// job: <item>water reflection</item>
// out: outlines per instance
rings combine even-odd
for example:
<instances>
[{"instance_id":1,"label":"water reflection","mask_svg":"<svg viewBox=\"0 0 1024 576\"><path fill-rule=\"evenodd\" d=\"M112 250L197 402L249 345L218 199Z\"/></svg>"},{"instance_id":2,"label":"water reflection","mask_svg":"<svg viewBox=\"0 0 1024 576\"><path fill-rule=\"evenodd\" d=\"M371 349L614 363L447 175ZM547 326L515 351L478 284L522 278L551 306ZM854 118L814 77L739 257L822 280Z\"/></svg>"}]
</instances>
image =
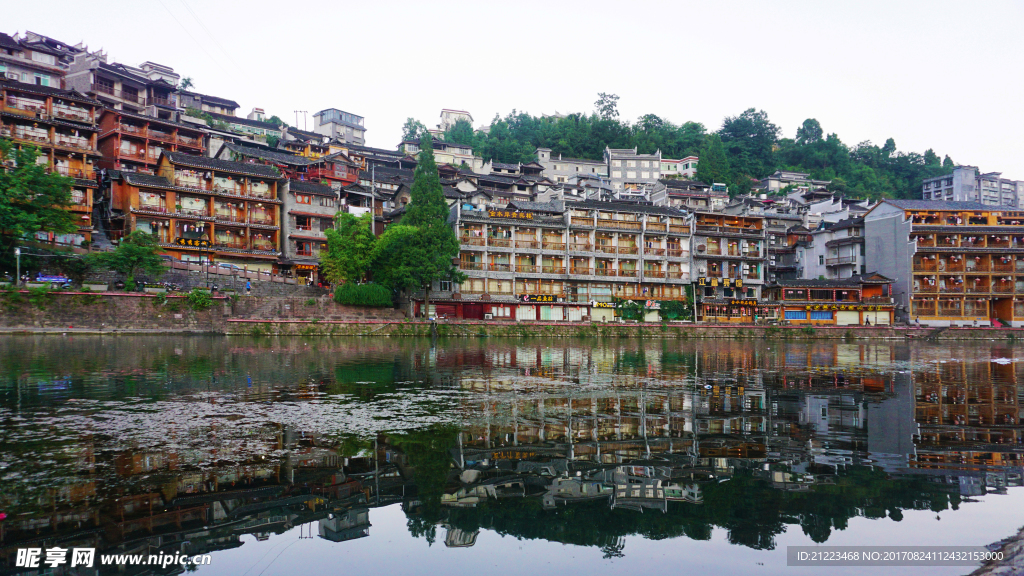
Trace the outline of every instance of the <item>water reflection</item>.
<instances>
[{"instance_id":1,"label":"water reflection","mask_svg":"<svg viewBox=\"0 0 1024 576\"><path fill-rule=\"evenodd\" d=\"M1010 346L819 342L452 341L433 347L423 341L183 338L54 338L6 338L0 342L0 507L8 518L0 523L0 568L12 569L17 547L93 547L113 552L197 554L242 546L244 534L260 540L296 527L330 542L369 537L373 508L400 505L411 535L454 548L475 546L481 531L599 548L606 559L622 557L625 537L710 539L714 528L726 529L731 544L770 551L787 527L797 527L814 542L825 542L855 517L901 520L907 510L953 511L988 493L1003 493L1022 484L1021 388L1016 350Z\"/></svg>"}]
</instances>

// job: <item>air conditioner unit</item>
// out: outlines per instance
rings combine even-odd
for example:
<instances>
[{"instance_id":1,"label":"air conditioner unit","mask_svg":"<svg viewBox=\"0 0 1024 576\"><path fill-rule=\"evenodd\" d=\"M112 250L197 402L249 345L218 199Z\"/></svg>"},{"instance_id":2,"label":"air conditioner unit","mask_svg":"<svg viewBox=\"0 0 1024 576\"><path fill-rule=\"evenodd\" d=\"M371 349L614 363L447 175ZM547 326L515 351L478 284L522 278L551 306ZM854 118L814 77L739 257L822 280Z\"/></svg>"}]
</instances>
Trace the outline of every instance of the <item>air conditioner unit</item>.
<instances>
[{"instance_id":1,"label":"air conditioner unit","mask_svg":"<svg viewBox=\"0 0 1024 576\"><path fill-rule=\"evenodd\" d=\"M699 267L699 273L703 274L706 273L706 268L701 267L700 269Z\"/></svg>"},{"instance_id":2,"label":"air conditioner unit","mask_svg":"<svg viewBox=\"0 0 1024 576\"><path fill-rule=\"evenodd\" d=\"M489 313L485 313L487 314L484 314L484 319L487 320L492 320L493 318L493 314Z\"/></svg>"},{"instance_id":3,"label":"air conditioner unit","mask_svg":"<svg viewBox=\"0 0 1024 576\"><path fill-rule=\"evenodd\" d=\"M16 80L20 79L20 75L17 73L9 72L5 74L8 79Z\"/></svg>"}]
</instances>

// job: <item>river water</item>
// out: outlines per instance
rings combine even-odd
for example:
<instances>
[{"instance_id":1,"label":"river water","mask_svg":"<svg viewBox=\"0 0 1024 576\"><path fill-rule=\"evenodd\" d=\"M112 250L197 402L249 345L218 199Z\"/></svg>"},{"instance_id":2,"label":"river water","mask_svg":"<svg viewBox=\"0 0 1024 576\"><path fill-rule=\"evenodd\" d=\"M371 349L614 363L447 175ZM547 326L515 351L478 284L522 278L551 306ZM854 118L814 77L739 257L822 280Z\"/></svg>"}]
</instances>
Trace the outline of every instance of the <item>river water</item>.
<instances>
[{"instance_id":1,"label":"river water","mask_svg":"<svg viewBox=\"0 0 1024 576\"><path fill-rule=\"evenodd\" d=\"M96 548L100 553L211 554L210 564L196 567L199 574L261 575L350 572L394 574L655 573L744 574L967 574L973 567L787 567L787 546L900 545L986 545L1015 533L1024 523L1022 400L1023 349L1006 344L809 341L568 340L267 338L172 336L25 336L0 338L0 515L0 572L14 572L19 548Z\"/></svg>"}]
</instances>

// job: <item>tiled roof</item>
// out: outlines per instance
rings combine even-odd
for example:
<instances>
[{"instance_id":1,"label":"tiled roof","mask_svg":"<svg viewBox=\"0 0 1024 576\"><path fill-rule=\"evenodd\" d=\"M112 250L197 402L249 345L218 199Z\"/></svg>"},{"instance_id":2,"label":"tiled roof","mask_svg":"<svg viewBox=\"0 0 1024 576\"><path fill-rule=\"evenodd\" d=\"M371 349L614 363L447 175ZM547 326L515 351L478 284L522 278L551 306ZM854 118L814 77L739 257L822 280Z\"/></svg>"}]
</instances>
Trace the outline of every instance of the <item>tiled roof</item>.
<instances>
[{"instance_id":1,"label":"tiled roof","mask_svg":"<svg viewBox=\"0 0 1024 576\"><path fill-rule=\"evenodd\" d=\"M396 150L389 150L365 146L349 144L348 147L352 152L381 155L394 156L399 158L405 155L404 153Z\"/></svg>"},{"instance_id":2,"label":"tiled roof","mask_svg":"<svg viewBox=\"0 0 1024 576\"><path fill-rule=\"evenodd\" d=\"M324 137L323 135L312 132L305 131L292 127L287 127L287 134L299 140L312 140L317 143L321 143Z\"/></svg>"},{"instance_id":3,"label":"tiled roof","mask_svg":"<svg viewBox=\"0 0 1024 576\"><path fill-rule=\"evenodd\" d=\"M249 126L280 132L282 128L266 122L263 122L246 118L210 112L207 112L213 119L230 124L235 124Z\"/></svg>"},{"instance_id":4,"label":"tiled roof","mask_svg":"<svg viewBox=\"0 0 1024 576\"><path fill-rule=\"evenodd\" d=\"M298 193L337 198L338 194L331 187L311 182L298 180L288 180L289 187L289 191L293 193Z\"/></svg>"},{"instance_id":5,"label":"tiled roof","mask_svg":"<svg viewBox=\"0 0 1024 576\"><path fill-rule=\"evenodd\" d=\"M0 86L9 89L17 90L36 94L57 97L95 105L101 105L100 102L74 90L65 90L57 88L19 82L3 78L0 78Z\"/></svg>"},{"instance_id":6,"label":"tiled roof","mask_svg":"<svg viewBox=\"0 0 1024 576\"><path fill-rule=\"evenodd\" d=\"M103 62L98 62L98 69L113 74L118 75L138 83L145 85L150 83L149 79L138 75L126 69L123 65L118 63L110 64Z\"/></svg>"},{"instance_id":7,"label":"tiled roof","mask_svg":"<svg viewBox=\"0 0 1024 576\"><path fill-rule=\"evenodd\" d=\"M997 206L990 206L977 202L961 201L919 200L885 199L881 201L905 210L947 210L951 211L1000 210L1001 208Z\"/></svg>"},{"instance_id":8,"label":"tiled roof","mask_svg":"<svg viewBox=\"0 0 1024 576\"><path fill-rule=\"evenodd\" d=\"M114 110L106 107L103 111L104 114L114 114L146 122L155 123L183 128L192 131L201 133L205 126L181 123L155 117L132 113L124 110Z\"/></svg>"},{"instance_id":9,"label":"tiled roof","mask_svg":"<svg viewBox=\"0 0 1024 576\"><path fill-rule=\"evenodd\" d=\"M342 151L340 151L335 153L324 156L323 159L327 160L331 160L335 162L340 162L346 164L350 166L360 166L355 162L347 155Z\"/></svg>"},{"instance_id":10,"label":"tiled roof","mask_svg":"<svg viewBox=\"0 0 1024 576\"><path fill-rule=\"evenodd\" d=\"M137 186L173 187L173 184L164 177L141 173L136 172L122 171L121 176L126 182L132 185Z\"/></svg>"},{"instance_id":11,"label":"tiled roof","mask_svg":"<svg viewBox=\"0 0 1024 576\"><path fill-rule=\"evenodd\" d=\"M462 192L455 188L444 186L443 189L443 193L445 198L454 199L462 199L464 196Z\"/></svg>"},{"instance_id":12,"label":"tiled roof","mask_svg":"<svg viewBox=\"0 0 1024 576\"><path fill-rule=\"evenodd\" d=\"M174 152L164 152L165 156L174 164L203 169L240 173L264 178L277 179L281 177L277 170L270 166L217 159Z\"/></svg>"},{"instance_id":13,"label":"tiled roof","mask_svg":"<svg viewBox=\"0 0 1024 576\"><path fill-rule=\"evenodd\" d=\"M837 222L830 225L826 224L826 229L832 231L842 230L859 226L863 226L864 222L864 217L856 217L854 218L848 218Z\"/></svg>"},{"instance_id":14,"label":"tiled roof","mask_svg":"<svg viewBox=\"0 0 1024 576\"><path fill-rule=\"evenodd\" d=\"M183 91L181 93L185 95L196 97L205 102L229 107L238 108L239 104L232 100L214 96L201 94L195 92Z\"/></svg>"},{"instance_id":15,"label":"tiled roof","mask_svg":"<svg viewBox=\"0 0 1024 576\"><path fill-rule=\"evenodd\" d=\"M0 48L15 50L20 50L21 48L18 42L14 38L9 35L5 33L0 33Z\"/></svg>"},{"instance_id":16,"label":"tiled roof","mask_svg":"<svg viewBox=\"0 0 1024 576\"><path fill-rule=\"evenodd\" d=\"M555 213L564 213L564 205L560 202L555 201L543 202L517 201L509 202L509 206L516 210L536 212Z\"/></svg>"},{"instance_id":17,"label":"tiled roof","mask_svg":"<svg viewBox=\"0 0 1024 576\"><path fill-rule=\"evenodd\" d=\"M856 275L843 279L778 279L773 285L787 287L831 288L858 288L864 283L886 283L894 281L878 273L873 272L860 275Z\"/></svg>"},{"instance_id":18,"label":"tiled roof","mask_svg":"<svg viewBox=\"0 0 1024 576\"><path fill-rule=\"evenodd\" d=\"M597 210L628 212L661 215L677 217L682 217L686 215L686 212L670 207L646 205L624 202L611 202L591 200L582 200L573 204L573 208L577 209L582 208Z\"/></svg>"},{"instance_id":19,"label":"tiled roof","mask_svg":"<svg viewBox=\"0 0 1024 576\"><path fill-rule=\"evenodd\" d=\"M285 152L280 152L251 147L228 143L223 146L241 156L255 158L272 162L294 166L307 166L311 164L319 163L319 160L312 160L308 158Z\"/></svg>"},{"instance_id":20,"label":"tiled roof","mask_svg":"<svg viewBox=\"0 0 1024 576\"><path fill-rule=\"evenodd\" d=\"M496 168L510 170L519 170L521 165L517 164L492 162L492 168Z\"/></svg>"}]
</instances>

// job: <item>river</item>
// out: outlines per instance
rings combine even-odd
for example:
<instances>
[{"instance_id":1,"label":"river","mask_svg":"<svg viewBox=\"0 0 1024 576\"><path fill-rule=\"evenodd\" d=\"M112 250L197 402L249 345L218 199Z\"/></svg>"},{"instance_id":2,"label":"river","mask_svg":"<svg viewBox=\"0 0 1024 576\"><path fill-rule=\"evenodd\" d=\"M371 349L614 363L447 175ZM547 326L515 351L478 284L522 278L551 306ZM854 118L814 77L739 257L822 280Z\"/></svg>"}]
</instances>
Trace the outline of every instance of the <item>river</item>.
<instances>
[{"instance_id":1,"label":"river","mask_svg":"<svg viewBox=\"0 0 1024 576\"><path fill-rule=\"evenodd\" d=\"M165 573L260 575L350 572L476 574L572 573L819 574L968 574L977 566L794 568L786 565L788 546L984 546L1011 535L1024 525L1022 348L1011 344L724 340L578 340L267 338L180 336L51 336L0 337L0 516L0 573L16 573L19 548L95 548L99 554L211 554L208 565L169 568Z\"/></svg>"}]
</instances>

